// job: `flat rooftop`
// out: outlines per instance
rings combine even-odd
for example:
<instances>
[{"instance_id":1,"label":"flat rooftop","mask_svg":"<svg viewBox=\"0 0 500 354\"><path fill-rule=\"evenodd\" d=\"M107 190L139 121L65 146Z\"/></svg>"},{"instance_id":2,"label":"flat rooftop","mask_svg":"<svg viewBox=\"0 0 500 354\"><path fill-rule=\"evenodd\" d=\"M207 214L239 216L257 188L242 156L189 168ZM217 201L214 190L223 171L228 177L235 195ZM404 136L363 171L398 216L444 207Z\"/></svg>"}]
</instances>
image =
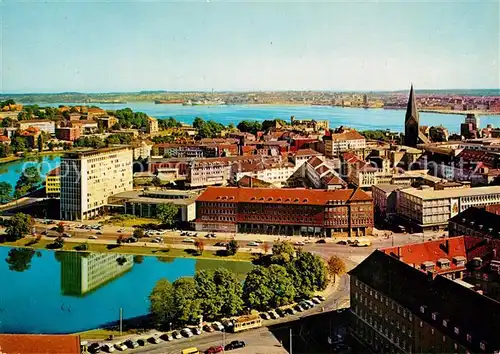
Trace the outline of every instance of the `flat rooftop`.
<instances>
[{"instance_id":1,"label":"flat rooftop","mask_svg":"<svg viewBox=\"0 0 500 354\"><path fill-rule=\"evenodd\" d=\"M449 198L453 198L473 196L479 196L491 194L500 194L500 186L488 186L484 187L464 188L453 189L435 190L432 188L421 189L413 188L408 188L401 191L401 193L405 193L424 200L444 199Z\"/></svg>"},{"instance_id":2,"label":"flat rooftop","mask_svg":"<svg viewBox=\"0 0 500 354\"><path fill-rule=\"evenodd\" d=\"M93 155L94 154L99 154L113 152L117 152L126 150L130 150L130 146L126 145L122 145L124 146L119 146L100 148L101 149L88 148L84 148L75 150L68 152L65 153L63 157L66 158L79 158Z\"/></svg>"}]
</instances>

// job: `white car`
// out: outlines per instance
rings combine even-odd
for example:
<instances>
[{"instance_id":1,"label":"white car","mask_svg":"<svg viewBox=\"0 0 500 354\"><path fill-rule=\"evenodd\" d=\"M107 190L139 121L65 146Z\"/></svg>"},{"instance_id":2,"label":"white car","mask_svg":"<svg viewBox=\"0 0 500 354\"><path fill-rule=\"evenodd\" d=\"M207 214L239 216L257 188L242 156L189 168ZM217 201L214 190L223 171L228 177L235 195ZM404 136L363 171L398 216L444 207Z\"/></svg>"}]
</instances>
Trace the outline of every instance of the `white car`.
<instances>
[{"instance_id":1,"label":"white car","mask_svg":"<svg viewBox=\"0 0 500 354\"><path fill-rule=\"evenodd\" d=\"M185 328L181 330L181 334L188 338L192 337L193 335L193 334L189 328Z\"/></svg>"},{"instance_id":2,"label":"white car","mask_svg":"<svg viewBox=\"0 0 500 354\"><path fill-rule=\"evenodd\" d=\"M118 343L114 344L114 347L119 351L124 351L128 349L128 347L123 343Z\"/></svg>"},{"instance_id":3,"label":"white car","mask_svg":"<svg viewBox=\"0 0 500 354\"><path fill-rule=\"evenodd\" d=\"M89 239L92 239L95 240L99 238L95 235L91 235L90 234Z\"/></svg>"},{"instance_id":4,"label":"white car","mask_svg":"<svg viewBox=\"0 0 500 354\"><path fill-rule=\"evenodd\" d=\"M299 246L305 246L305 243L301 241L298 241L294 243L294 245Z\"/></svg>"},{"instance_id":5,"label":"white car","mask_svg":"<svg viewBox=\"0 0 500 354\"><path fill-rule=\"evenodd\" d=\"M101 347L102 350L108 353L111 353L115 351L115 349L112 345L108 344L103 344Z\"/></svg>"},{"instance_id":6,"label":"white car","mask_svg":"<svg viewBox=\"0 0 500 354\"><path fill-rule=\"evenodd\" d=\"M178 331L174 331L172 334L172 336L176 339L181 339L182 337L181 333Z\"/></svg>"},{"instance_id":7,"label":"white car","mask_svg":"<svg viewBox=\"0 0 500 354\"><path fill-rule=\"evenodd\" d=\"M249 246L258 246L260 245L256 242L252 241L247 244Z\"/></svg>"},{"instance_id":8,"label":"white car","mask_svg":"<svg viewBox=\"0 0 500 354\"><path fill-rule=\"evenodd\" d=\"M195 243L196 241L194 239L190 238L186 238L181 242L188 243Z\"/></svg>"},{"instance_id":9,"label":"white car","mask_svg":"<svg viewBox=\"0 0 500 354\"><path fill-rule=\"evenodd\" d=\"M219 322L213 322L212 325L213 328L218 331L222 331L224 330L224 326Z\"/></svg>"}]
</instances>

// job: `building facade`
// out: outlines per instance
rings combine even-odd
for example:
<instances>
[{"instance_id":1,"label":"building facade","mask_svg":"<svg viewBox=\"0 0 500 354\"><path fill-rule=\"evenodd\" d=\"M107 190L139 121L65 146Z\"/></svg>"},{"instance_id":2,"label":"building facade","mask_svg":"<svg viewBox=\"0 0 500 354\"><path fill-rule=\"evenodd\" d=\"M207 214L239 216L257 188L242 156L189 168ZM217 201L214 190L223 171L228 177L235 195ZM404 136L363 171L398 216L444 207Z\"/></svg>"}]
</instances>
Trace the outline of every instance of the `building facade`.
<instances>
[{"instance_id":1,"label":"building facade","mask_svg":"<svg viewBox=\"0 0 500 354\"><path fill-rule=\"evenodd\" d=\"M149 117L148 116L146 130L147 128L147 133L151 134L155 134L159 131L158 120L155 118Z\"/></svg>"},{"instance_id":2,"label":"building facade","mask_svg":"<svg viewBox=\"0 0 500 354\"><path fill-rule=\"evenodd\" d=\"M324 136L323 138L325 146L325 156L330 158L333 157L338 156L342 153L348 151L358 150L362 150L366 148L366 139L358 132L354 130L350 129L344 129L340 132L336 133L330 133Z\"/></svg>"},{"instance_id":3,"label":"building facade","mask_svg":"<svg viewBox=\"0 0 500 354\"><path fill-rule=\"evenodd\" d=\"M40 131L48 133L52 135L55 134L55 122L50 120L26 120L24 121L19 121L19 129L21 130L25 130L29 128L30 127L34 127L39 129Z\"/></svg>"},{"instance_id":4,"label":"building facade","mask_svg":"<svg viewBox=\"0 0 500 354\"><path fill-rule=\"evenodd\" d=\"M73 141L77 140L80 136L82 131L78 128L74 127L59 127L61 128L56 128L55 133L57 139L62 140L69 141Z\"/></svg>"},{"instance_id":5,"label":"building facade","mask_svg":"<svg viewBox=\"0 0 500 354\"><path fill-rule=\"evenodd\" d=\"M439 190L425 186L419 188L406 188L398 191L398 203L397 212L399 217L409 222L411 226L419 230L434 229L445 228L448 224L448 220L463 211L471 207L483 207L488 205L500 203L500 186L468 188L456 188Z\"/></svg>"},{"instance_id":6,"label":"building facade","mask_svg":"<svg viewBox=\"0 0 500 354\"><path fill-rule=\"evenodd\" d=\"M61 159L61 202L60 217L64 220L83 220L92 218L104 212L109 196L121 192L132 190L132 150L127 147L115 147L66 153Z\"/></svg>"},{"instance_id":7,"label":"building facade","mask_svg":"<svg viewBox=\"0 0 500 354\"><path fill-rule=\"evenodd\" d=\"M476 253L478 239L462 237L448 239L377 250L350 272L351 311L353 318L350 327L351 334L373 352L384 353L498 353L500 346L500 339L496 333L500 328L500 302L482 290L478 290L470 276L487 255L484 249ZM481 276L492 272L482 271Z\"/></svg>"},{"instance_id":8,"label":"building facade","mask_svg":"<svg viewBox=\"0 0 500 354\"><path fill-rule=\"evenodd\" d=\"M45 186L46 196L50 198L59 198L60 196L60 167L58 167L48 172L46 176L46 182Z\"/></svg>"},{"instance_id":9,"label":"building facade","mask_svg":"<svg viewBox=\"0 0 500 354\"><path fill-rule=\"evenodd\" d=\"M281 189L256 188L214 187L210 187L200 195L196 202L197 216L195 224L197 230L286 235L309 235L330 237L337 234L342 234L350 236L362 236L370 233L373 226L373 205L371 197L363 191L347 189L341 190Z\"/></svg>"}]
</instances>

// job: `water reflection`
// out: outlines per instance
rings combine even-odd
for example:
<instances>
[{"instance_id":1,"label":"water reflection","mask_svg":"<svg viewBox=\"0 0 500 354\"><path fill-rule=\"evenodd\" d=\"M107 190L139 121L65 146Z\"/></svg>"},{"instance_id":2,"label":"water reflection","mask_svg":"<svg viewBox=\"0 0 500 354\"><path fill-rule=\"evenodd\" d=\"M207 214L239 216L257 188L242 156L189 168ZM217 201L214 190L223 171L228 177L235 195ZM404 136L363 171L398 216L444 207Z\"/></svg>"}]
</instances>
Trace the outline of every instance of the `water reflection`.
<instances>
[{"instance_id":1,"label":"water reflection","mask_svg":"<svg viewBox=\"0 0 500 354\"><path fill-rule=\"evenodd\" d=\"M125 254L90 253L86 252L68 252L60 251L56 253L56 258L60 262L61 268L61 291L63 295L76 296L84 296L120 277L132 269L134 265L134 256Z\"/></svg>"},{"instance_id":2,"label":"water reflection","mask_svg":"<svg viewBox=\"0 0 500 354\"><path fill-rule=\"evenodd\" d=\"M9 270L17 272L23 272L26 270L30 269L32 258L36 253L38 257L42 257L40 252L36 252L32 249L26 248L14 248L9 251L8 256L5 260L9 266Z\"/></svg>"}]
</instances>

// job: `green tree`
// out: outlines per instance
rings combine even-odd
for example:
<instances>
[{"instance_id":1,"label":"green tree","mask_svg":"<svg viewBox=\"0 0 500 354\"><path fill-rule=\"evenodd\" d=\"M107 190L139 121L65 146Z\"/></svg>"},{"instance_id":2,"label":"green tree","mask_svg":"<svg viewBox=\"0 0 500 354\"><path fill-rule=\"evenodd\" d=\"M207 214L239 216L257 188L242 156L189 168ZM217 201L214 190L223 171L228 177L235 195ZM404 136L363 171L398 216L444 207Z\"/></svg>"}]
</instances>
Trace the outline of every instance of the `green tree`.
<instances>
[{"instance_id":1,"label":"green tree","mask_svg":"<svg viewBox=\"0 0 500 354\"><path fill-rule=\"evenodd\" d=\"M1 122L1 126L4 127L13 127L15 122L12 118L8 117L5 117Z\"/></svg>"},{"instance_id":2,"label":"green tree","mask_svg":"<svg viewBox=\"0 0 500 354\"><path fill-rule=\"evenodd\" d=\"M168 324L174 321L176 313L174 290L172 284L166 279L160 279L156 284L149 296L150 304L150 311L152 319L152 323L157 327L162 328L167 328Z\"/></svg>"},{"instance_id":3,"label":"green tree","mask_svg":"<svg viewBox=\"0 0 500 354\"><path fill-rule=\"evenodd\" d=\"M229 241L226 246L226 252L228 256L231 256L236 254L239 248L239 246L236 240L232 239L234 240Z\"/></svg>"},{"instance_id":4,"label":"green tree","mask_svg":"<svg viewBox=\"0 0 500 354\"><path fill-rule=\"evenodd\" d=\"M144 236L144 230L141 228L135 228L133 233L133 237L137 238L138 239L143 238Z\"/></svg>"},{"instance_id":5,"label":"green tree","mask_svg":"<svg viewBox=\"0 0 500 354\"><path fill-rule=\"evenodd\" d=\"M197 294L199 299L201 299L201 308L203 313L206 318L211 320L223 317L227 317L236 315L242 311L243 307L243 302L242 297L243 291L242 286L235 274L224 268L219 268L214 270L204 270L196 272L194 279L197 286Z\"/></svg>"},{"instance_id":6,"label":"green tree","mask_svg":"<svg viewBox=\"0 0 500 354\"><path fill-rule=\"evenodd\" d=\"M175 322L183 325L191 323L192 324L197 322L201 314L201 299L197 295L197 288L195 280L192 278L183 277L178 279L173 283L174 293L174 302L176 311Z\"/></svg>"},{"instance_id":7,"label":"green tree","mask_svg":"<svg viewBox=\"0 0 500 354\"><path fill-rule=\"evenodd\" d=\"M5 144L0 144L0 157L7 157L11 155L12 154L12 150L10 146Z\"/></svg>"},{"instance_id":8,"label":"green tree","mask_svg":"<svg viewBox=\"0 0 500 354\"><path fill-rule=\"evenodd\" d=\"M12 190L12 186L10 183L6 182L0 182L0 203L2 204L8 202L11 198Z\"/></svg>"},{"instance_id":9,"label":"green tree","mask_svg":"<svg viewBox=\"0 0 500 354\"><path fill-rule=\"evenodd\" d=\"M26 270L30 269L32 259L36 252L32 249L26 248L14 248L9 251L6 261L9 266L9 270L18 272L22 272Z\"/></svg>"},{"instance_id":10,"label":"green tree","mask_svg":"<svg viewBox=\"0 0 500 354\"><path fill-rule=\"evenodd\" d=\"M291 243L286 241L280 241L282 242L277 242L273 244L272 250L271 263L277 264L284 265L288 263L293 259L296 252L295 249Z\"/></svg>"},{"instance_id":11,"label":"green tree","mask_svg":"<svg viewBox=\"0 0 500 354\"><path fill-rule=\"evenodd\" d=\"M197 129L200 129L205 123L204 119L200 117L195 117L197 118L194 118L192 126Z\"/></svg>"},{"instance_id":12,"label":"green tree","mask_svg":"<svg viewBox=\"0 0 500 354\"><path fill-rule=\"evenodd\" d=\"M22 173L16 184L15 191L15 197L20 197L31 191L37 187L41 183L41 179L40 174L36 166L29 166L24 169Z\"/></svg>"},{"instance_id":13,"label":"green tree","mask_svg":"<svg viewBox=\"0 0 500 354\"><path fill-rule=\"evenodd\" d=\"M42 134L41 133L38 137L37 142L38 151L41 152L43 151L44 145L44 139Z\"/></svg>"},{"instance_id":14,"label":"green tree","mask_svg":"<svg viewBox=\"0 0 500 354\"><path fill-rule=\"evenodd\" d=\"M242 120L237 126L238 129L242 132L248 132L254 134L258 133L256 132L262 130L262 125L260 122L256 121L252 121Z\"/></svg>"},{"instance_id":15,"label":"green tree","mask_svg":"<svg viewBox=\"0 0 500 354\"><path fill-rule=\"evenodd\" d=\"M178 211L178 206L172 203L164 203L166 204L161 204L157 205L156 212L157 219L163 224L168 225L173 225L176 220L177 215Z\"/></svg>"},{"instance_id":16,"label":"green tree","mask_svg":"<svg viewBox=\"0 0 500 354\"><path fill-rule=\"evenodd\" d=\"M20 239L31 232L32 226L35 224L31 216L23 213L16 213L10 220L7 227L6 232L9 240L15 241Z\"/></svg>"},{"instance_id":17,"label":"green tree","mask_svg":"<svg viewBox=\"0 0 500 354\"><path fill-rule=\"evenodd\" d=\"M340 276L344 274L347 270L346 266L344 262L341 258L336 255L332 255L328 260L327 264L328 270L328 272L333 278L334 283L336 280L336 276Z\"/></svg>"},{"instance_id":18,"label":"green tree","mask_svg":"<svg viewBox=\"0 0 500 354\"><path fill-rule=\"evenodd\" d=\"M284 266L274 264L267 268L260 266L253 269L246 277L243 289L243 298L247 306L262 311L267 310L288 304L294 300L296 293L293 281Z\"/></svg>"},{"instance_id":19,"label":"green tree","mask_svg":"<svg viewBox=\"0 0 500 354\"><path fill-rule=\"evenodd\" d=\"M29 120L33 118L31 113L26 111L22 111L18 113L17 120L20 121L25 120Z\"/></svg>"},{"instance_id":20,"label":"green tree","mask_svg":"<svg viewBox=\"0 0 500 354\"><path fill-rule=\"evenodd\" d=\"M26 140L24 137L16 136L11 140L11 144L10 146L15 153L19 152L23 152L27 150L27 147Z\"/></svg>"},{"instance_id":21,"label":"green tree","mask_svg":"<svg viewBox=\"0 0 500 354\"><path fill-rule=\"evenodd\" d=\"M310 296L313 292L325 289L328 283L327 268L322 258L309 252L297 251L296 256L293 261L285 265L288 272L291 276L295 285L296 293L297 297L302 298Z\"/></svg>"}]
</instances>

